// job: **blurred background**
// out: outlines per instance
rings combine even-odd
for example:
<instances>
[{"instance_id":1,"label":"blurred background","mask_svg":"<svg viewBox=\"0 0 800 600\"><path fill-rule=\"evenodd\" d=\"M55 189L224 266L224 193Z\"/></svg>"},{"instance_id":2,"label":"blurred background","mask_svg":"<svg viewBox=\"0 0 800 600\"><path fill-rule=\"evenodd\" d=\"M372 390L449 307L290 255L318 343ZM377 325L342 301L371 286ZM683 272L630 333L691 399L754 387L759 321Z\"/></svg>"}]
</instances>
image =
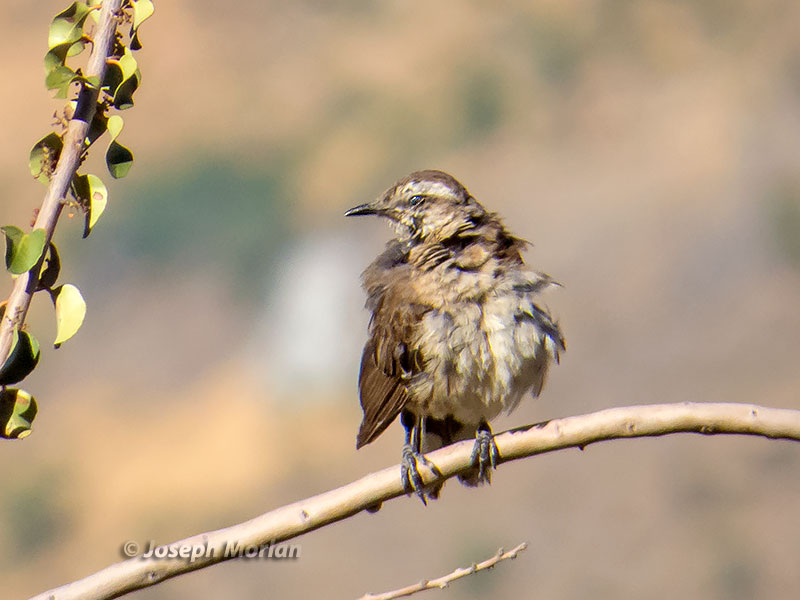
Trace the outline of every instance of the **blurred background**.
<instances>
[{"instance_id":1,"label":"blurred background","mask_svg":"<svg viewBox=\"0 0 800 600\"><path fill-rule=\"evenodd\" d=\"M396 423L376 442L356 453L358 363L367 321L358 276L391 235L377 219L345 220L342 212L375 196L412 169L439 168L453 173L515 233L534 242L526 260L564 283L545 302L562 323L569 349L540 397L498 421L494 430L621 405L691 401L734 401L800 409L800 36L800 4L787 0L574 0L475 2L254 1L157 1L156 14L141 30L143 83L120 140L137 154L129 178L116 183L103 171L101 141L88 166L109 184L111 204L89 239L81 241L82 217L65 215L57 231L65 281L79 285L90 308L81 332L56 352L48 344L56 331L49 299L36 297L29 325L44 347L40 368L23 384L41 404L32 437L0 447L0 573L4 597L21 598L79 578L118 560L125 540L161 544L237 522L398 462L403 431ZM442 598L620 598L795 598L800 582L800 448L790 442L688 435L607 443L503 465L491 486L475 490L448 483L439 502L399 501L300 538L300 560L228 562L133 595L142 599L305 597L353 598L444 574L527 540L531 546L519 559L435 593ZM61 105L44 90L42 64L49 20L67 4L49 1L9 3L0 22L0 171L2 222L26 226L45 189L28 175L27 154ZM0 277L0 298L11 289L8 276Z\"/></svg>"}]
</instances>

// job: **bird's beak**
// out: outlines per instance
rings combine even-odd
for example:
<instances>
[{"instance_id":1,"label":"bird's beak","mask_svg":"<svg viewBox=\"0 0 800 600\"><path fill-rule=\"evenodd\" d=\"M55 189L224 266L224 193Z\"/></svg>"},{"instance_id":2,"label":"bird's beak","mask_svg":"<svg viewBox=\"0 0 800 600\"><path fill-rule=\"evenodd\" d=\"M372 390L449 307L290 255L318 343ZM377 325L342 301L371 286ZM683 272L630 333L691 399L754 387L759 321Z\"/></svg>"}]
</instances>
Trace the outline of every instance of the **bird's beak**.
<instances>
[{"instance_id":1,"label":"bird's beak","mask_svg":"<svg viewBox=\"0 0 800 600\"><path fill-rule=\"evenodd\" d=\"M381 214L381 211L372 204L368 203L351 208L344 213L345 216L355 216L372 215L376 215Z\"/></svg>"}]
</instances>

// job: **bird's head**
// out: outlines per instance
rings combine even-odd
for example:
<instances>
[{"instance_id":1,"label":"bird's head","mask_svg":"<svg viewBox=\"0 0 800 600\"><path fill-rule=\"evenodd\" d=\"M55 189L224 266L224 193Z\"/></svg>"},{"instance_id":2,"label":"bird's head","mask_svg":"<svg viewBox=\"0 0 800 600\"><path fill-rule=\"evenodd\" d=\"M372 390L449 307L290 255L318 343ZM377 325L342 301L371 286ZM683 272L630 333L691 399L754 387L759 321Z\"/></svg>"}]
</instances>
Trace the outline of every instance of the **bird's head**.
<instances>
[{"instance_id":1,"label":"bird's head","mask_svg":"<svg viewBox=\"0 0 800 600\"><path fill-rule=\"evenodd\" d=\"M394 223L399 237L413 242L438 241L447 239L474 228L480 220L488 214L485 210L456 179L444 172L435 170L426 170L413 173L402 179L372 202L352 208L345 213L345 216L376 215L388 218Z\"/></svg>"}]
</instances>

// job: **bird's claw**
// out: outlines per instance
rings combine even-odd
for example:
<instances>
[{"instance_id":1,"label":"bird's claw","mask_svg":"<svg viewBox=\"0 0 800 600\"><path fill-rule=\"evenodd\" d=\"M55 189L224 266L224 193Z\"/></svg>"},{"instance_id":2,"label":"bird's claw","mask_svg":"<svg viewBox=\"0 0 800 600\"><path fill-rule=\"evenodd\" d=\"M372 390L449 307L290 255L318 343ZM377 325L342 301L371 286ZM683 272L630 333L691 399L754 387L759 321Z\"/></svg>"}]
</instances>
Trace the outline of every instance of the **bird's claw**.
<instances>
[{"instance_id":1,"label":"bird's claw","mask_svg":"<svg viewBox=\"0 0 800 600\"><path fill-rule=\"evenodd\" d=\"M418 468L420 462L430 469L437 477L442 475L438 467L421 453L415 452L409 444L403 446L401 465L401 476L403 487L408 495L415 493L426 506L427 500L424 483Z\"/></svg>"},{"instance_id":2,"label":"bird's claw","mask_svg":"<svg viewBox=\"0 0 800 600\"><path fill-rule=\"evenodd\" d=\"M496 469L500 458L499 452L490 429L487 427L478 429L473 450L471 454L471 461L478 469L478 481L481 482L491 483L491 470Z\"/></svg>"}]
</instances>

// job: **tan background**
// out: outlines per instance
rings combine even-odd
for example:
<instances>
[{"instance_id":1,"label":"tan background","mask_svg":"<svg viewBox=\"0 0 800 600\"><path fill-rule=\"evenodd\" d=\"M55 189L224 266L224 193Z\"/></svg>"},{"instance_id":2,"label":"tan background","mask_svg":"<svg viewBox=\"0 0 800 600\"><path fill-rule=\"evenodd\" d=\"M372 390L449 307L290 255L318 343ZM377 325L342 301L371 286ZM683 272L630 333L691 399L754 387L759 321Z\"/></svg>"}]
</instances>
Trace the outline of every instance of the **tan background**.
<instances>
[{"instance_id":1,"label":"tan background","mask_svg":"<svg viewBox=\"0 0 800 600\"><path fill-rule=\"evenodd\" d=\"M3 597L18 598L73 580L117 560L124 540L165 542L244 519L398 461L402 433L397 425L361 452L353 448L359 417L354 380L367 318L357 276L390 235L378 221L343 219L343 210L370 199L413 168L448 169L518 234L535 242L527 260L565 284L546 300L563 325L569 349L539 401L525 403L495 429L619 405L687 401L734 401L800 408L800 35L800 4L786 0L466 2L449 1L221 2L159 1L155 17L142 29L144 81L121 138L137 155L128 180L110 183L111 206L88 241L80 241L80 214L58 227L65 279L80 286L90 306L79 335L56 353L46 345L55 332L47 299L37 297L30 328L46 346L40 367L24 386L38 397L41 409L32 437L0 447L0 578ZM795 598L800 585L800 448L787 442L683 436L657 440L616 442L502 466L492 487L469 491L452 482L427 509L415 500L400 501L299 539L303 554L297 562L232 562L171 581L134 597L147 599L353 597L439 575L526 540L531 547L520 559L436 593L443 598ZM2 223L26 224L44 192L26 173L27 150L47 130L57 104L44 91L42 65L48 21L63 6L49 1L10 4L0 19L0 170ZM9 290L9 278L0 278L0 297ZM96 150L89 168L101 174Z\"/></svg>"}]
</instances>

